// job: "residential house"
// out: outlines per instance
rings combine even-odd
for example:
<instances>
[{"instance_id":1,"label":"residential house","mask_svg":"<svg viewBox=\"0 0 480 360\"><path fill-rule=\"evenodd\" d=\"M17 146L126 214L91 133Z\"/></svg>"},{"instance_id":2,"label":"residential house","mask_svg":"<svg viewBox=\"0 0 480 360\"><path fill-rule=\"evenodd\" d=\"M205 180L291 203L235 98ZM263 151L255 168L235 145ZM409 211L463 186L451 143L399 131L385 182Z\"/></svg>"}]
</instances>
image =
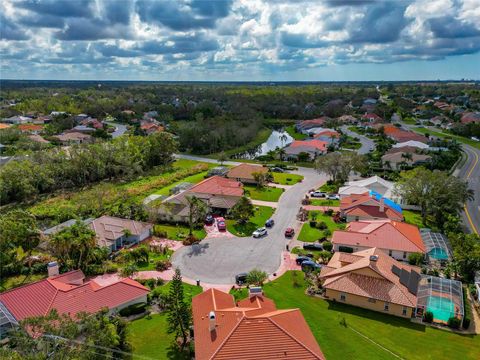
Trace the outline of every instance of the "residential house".
<instances>
[{"instance_id":1,"label":"residential house","mask_svg":"<svg viewBox=\"0 0 480 360\"><path fill-rule=\"evenodd\" d=\"M394 183L386 180L376 175L368 178L352 181L347 182L345 186L340 187L338 193L341 198L354 194L362 194L367 193L370 191L374 191L385 197L389 198L393 198L393 193Z\"/></svg>"},{"instance_id":2,"label":"residential house","mask_svg":"<svg viewBox=\"0 0 480 360\"><path fill-rule=\"evenodd\" d=\"M334 145L338 144L340 136L340 135L337 131L328 129L324 129L324 130L318 132L313 135L314 139L326 142L330 145Z\"/></svg>"},{"instance_id":3,"label":"residential house","mask_svg":"<svg viewBox=\"0 0 480 360\"><path fill-rule=\"evenodd\" d=\"M363 122L374 123L381 123L383 122L383 118L374 113L366 113L360 117Z\"/></svg>"},{"instance_id":4,"label":"residential house","mask_svg":"<svg viewBox=\"0 0 480 360\"><path fill-rule=\"evenodd\" d=\"M226 176L230 169L228 167L224 166L219 166L210 169L207 174L207 177L216 176L214 175L221 176Z\"/></svg>"},{"instance_id":5,"label":"residential house","mask_svg":"<svg viewBox=\"0 0 480 360\"><path fill-rule=\"evenodd\" d=\"M54 235L63 230L74 225L77 221L83 222L83 223L88 225L89 224L95 219L92 218L85 219L87 220L70 219L62 223L56 225L52 227L46 229L41 232L45 236L50 236Z\"/></svg>"},{"instance_id":6,"label":"residential house","mask_svg":"<svg viewBox=\"0 0 480 360\"><path fill-rule=\"evenodd\" d=\"M45 116L39 116L33 119L32 122L34 124L41 125L50 123L52 120L51 116L47 116L49 115Z\"/></svg>"},{"instance_id":7,"label":"residential house","mask_svg":"<svg viewBox=\"0 0 480 360\"><path fill-rule=\"evenodd\" d=\"M160 132L164 131L164 127L155 123L142 121L140 126L143 131L148 135L158 132Z\"/></svg>"},{"instance_id":8,"label":"residential house","mask_svg":"<svg viewBox=\"0 0 480 360\"><path fill-rule=\"evenodd\" d=\"M9 128L10 127L12 126L10 124L0 123L0 130Z\"/></svg>"},{"instance_id":9,"label":"residential house","mask_svg":"<svg viewBox=\"0 0 480 360\"><path fill-rule=\"evenodd\" d=\"M372 98L368 98L363 101L364 106L365 105L375 105L377 104L377 100Z\"/></svg>"},{"instance_id":10,"label":"residential house","mask_svg":"<svg viewBox=\"0 0 480 360\"><path fill-rule=\"evenodd\" d=\"M235 180L217 176L212 176L202 181L189 189L161 200L161 202L155 206L155 208L159 218L165 221L176 222L188 222L190 213L189 198L194 196L203 201L208 208L210 212L218 214L226 214L240 199L244 193L243 187L242 183ZM152 203L148 206L153 209Z\"/></svg>"},{"instance_id":11,"label":"residential house","mask_svg":"<svg viewBox=\"0 0 480 360\"><path fill-rule=\"evenodd\" d=\"M402 222L388 220L377 220L349 222L345 230L338 230L333 233L332 242L335 251L339 251L347 247L351 249L355 252L373 248L378 248L397 260L403 261L407 261L410 254L415 253L426 254L426 249L420 231L416 226Z\"/></svg>"},{"instance_id":12,"label":"residential house","mask_svg":"<svg viewBox=\"0 0 480 360\"><path fill-rule=\"evenodd\" d=\"M104 124L96 119L97 118L90 118L90 117L80 121L80 123L81 125L89 127L95 129L102 129L104 128Z\"/></svg>"},{"instance_id":13,"label":"residential house","mask_svg":"<svg viewBox=\"0 0 480 360\"><path fill-rule=\"evenodd\" d=\"M320 276L326 299L401 317L410 318L414 316L416 311L418 286L421 276L413 267L396 261L381 250L376 248L372 248L350 254L342 252L335 252L328 264L321 269Z\"/></svg>"},{"instance_id":14,"label":"residential house","mask_svg":"<svg viewBox=\"0 0 480 360\"><path fill-rule=\"evenodd\" d=\"M156 111L148 111L143 114L143 119L148 120L154 118L158 116L158 112Z\"/></svg>"},{"instance_id":15,"label":"residential house","mask_svg":"<svg viewBox=\"0 0 480 360\"><path fill-rule=\"evenodd\" d=\"M325 124L327 121L332 120L328 117L324 116L324 117L314 119L306 120L301 121L295 125L297 132L307 134L308 131L315 128L322 128Z\"/></svg>"},{"instance_id":16,"label":"residential house","mask_svg":"<svg viewBox=\"0 0 480 360\"><path fill-rule=\"evenodd\" d=\"M68 132L70 133L66 133L58 135L54 135L53 138L57 139L61 144L67 146L67 145L76 144L89 143L93 142L94 138L91 135L85 134L78 132Z\"/></svg>"},{"instance_id":17,"label":"residential house","mask_svg":"<svg viewBox=\"0 0 480 360\"><path fill-rule=\"evenodd\" d=\"M384 168L390 169L394 169L398 170L403 168L405 166L415 166L422 165L427 163L431 160L431 156L427 155L412 153L398 152L386 154L381 157L382 162Z\"/></svg>"},{"instance_id":18,"label":"residential house","mask_svg":"<svg viewBox=\"0 0 480 360\"><path fill-rule=\"evenodd\" d=\"M340 213L346 218L347 222L363 220L369 220L390 219L396 221L403 221L402 210L400 206L391 200L373 191L362 194L354 194L341 198L340 203Z\"/></svg>"},{"instance_id":19,"label":"residential house","mask_svg":"<svg viewBox=\"0 0 480 360\"><path fill-rule=\"evenodd\" d=\"M351 115L343 115L339 117L338 116L337 120L342 123L345 124L354 124L358 123L358 119L355 117Z\"/></svg>"},{"instance_id":20,"label":"residential house","mask_svg":"<svg viewBox=\"0 0 480 360\"><path fill-rule=\"evenodd\" d=\"M428 149L429 147L430 146L422 142L413 140L408 140L410 141L400 142L398 143L393 145L392 147L395 148L400 148L408 146L415 147L419 149Z\"/></svg>"},{"instance_id":21,"label":"residential house","mask_svg":"<svg viewBox=\"0 0 480 360\"><path fill-rule=\"evenodd\" d=\"M461 123L463 124L476 123L480 123L480 112L467 112L463 114L461 118Z\"/></svg>"},{"instance_id":22,"label":"residential house","mask_svg":"<svg viewBox=\"0 0 480 360\"><path fill-rule=\"evenodd\" d=\"M87 225L96 233L97 243L98 247L107 247L110 253L118 250L125 246L129 246L140 243L148 238L152 235L153 224L115 217L107 216L103 216L93 220Z\"/></svg>"},{"instance_id":23,"label":"residential house","mask_svg":"<svg viewBox=\"0 0 480 360\"><path fill-rule=\"evenodd\" d=\"M123 110L122 113L128 115L135 115L135 111L131 110Z\"/></svg>"},{"instance_id":24,"label":"residential house","mask_svg":"<svg viewBox=\"0 0 480 360\"><path fill-rule=\"evenodd\" d=\"M254 175L255 173L259 173L265 175L268 173L269 169L263 166L245 163L239 165L232 168L227 172L226 177L241 182L245 184L256 184L257 182Z\"/></svg>"},{"instance_id":25,"label":"residential house","mask_svg":"<svg viewBox=\"0 0 480 360\"><path fill-rule=\"evenodd\" d=\"M402 153L408 153L410 154L419 153L423 150L413 146L404 146L402 147L393 147L386 152L385 154L392 154L401 152Z\"/></svg>"},{"instance_id":26,"label":"residential house","mask_svg":"<svg viewBox=\"0 0 480 360\"><path fill-rule=\"evenodd\" d=\"M402 143L408 141L416 141L424 143L428 143L428 138L424 136L411 131L407 131L390 124L383 125L385 135L398 143Z\"/></svg>"},{"instance_id":27,"label":"residential house","mask_svg":"<svg viewBox=\"0 0 480 360\"><path fill-rule=\"evenodd\" d=\"M87 134L91 134L95 132L97 130L94 128L89 126L83 125L78 125L69 130L66 130L65 133L71 133L73 132Z\"/></svg>"},{"instance_id":28,"label":"residential house","mask_svg":"<svg viewBox=\"0 0 480 360\"><path fill-rule=\"evenodd\" d=\"M48 315L52 310L56 310L59 314L67 314L73 318L80 312L95 313L107 307L111 315L130 305L146 302L149 289L129 278L113 278L108 282L93 279L87 280L82 270L75 270L59 275L57 262L52 262L48 268L49 274L48 278L6 291L0 294L0 311L5 315L0 326L0 339L10 329L17 326L19 322L27 318Z\"/></svg>"},{"instance_id":29,"label":"residential house","mask_svg":"<svg viewBox=\"0 0 480 360\"><path fill-rule=\"evenodd\" d=\"M22 125L18 125L18 129L23 133L28 133L32 134L37 135L43 130L43 126L42 125L28 124L20 124Z\"/></svg>"},{"instance_id":30,"label":"residential house","mask_svg":"<svg viewBox=\"0 0 480 360\"><path fill-rule=\"evenodd\" d=\"M255 359L259 360L274 359L325 359L323 354L300 310L296 309L277 309L275 304L271 299L265 298L259 288L251 288L249 297L236 303L232 295L216 289L210 289L192 298L192 306L195 349L195 359L200 360L225 359Z\"/></svg>"},{"instance_id":31,"label":"residential house","mask_svg":"<svg viewBox=\"0 0 480 360\"><path fill-rule=\"evenodd\" d=\"M85 114L79 114L74 116L74 120L77 122L80 122L84 120L89 118L89 115Z\"/></svg>"},{"instance_id":32,"label":"residential house","mask_svg":"<svg viewBox=\"0 0 480 360\"><path fill-rule=\"evenodd\" d=\"M50 142L46 140L41 136L39 135L34 134L32 135L28 135L27 137L31 140L38 143L45 144L49 144Z\"/></svg>"},{"instance_id":33,"label":"residential house","mask_svg":"<svg viewBox=\"0 0 480 360\"><path fill-rule=\"evenodd\" d=\"M308 154L309 159L315 159L317 156L322 155L327 153L329 143L315 139L313 140L296 140L289 144L289 146L284 149L286 156L288 160L298 160L299 154L304 153Z\"/></svg>"},{"instance_id":34,"label":"residential house","mask_svg":"<svg viewBox=\"0 0 480 360\"><path fill-rule=\"evenodd\" d=\"M32 122L32 118L23 116L11 116L13 117L1 119L3 120L1 121L7 123L12 124L25 124L30 123Z\"/></svg>"}]
</instances>

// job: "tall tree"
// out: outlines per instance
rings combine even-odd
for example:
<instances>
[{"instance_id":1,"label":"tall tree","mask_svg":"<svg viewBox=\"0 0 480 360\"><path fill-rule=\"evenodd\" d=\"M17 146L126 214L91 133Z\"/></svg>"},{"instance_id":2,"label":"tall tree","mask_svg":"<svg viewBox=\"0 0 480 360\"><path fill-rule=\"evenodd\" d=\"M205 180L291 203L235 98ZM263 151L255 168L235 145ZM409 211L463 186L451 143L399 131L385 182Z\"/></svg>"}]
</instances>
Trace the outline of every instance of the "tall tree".
<instances>
[{"instance_id":1,"label":"tall tree","mask_svg":"<svg viewBox=\"0 0 480 360\"><path fill-rule=\"evenodd\" d=\"M179 269L176 269L170 285L170 289L166 309L168 320L168 333L175 333L177 337L182 337L182 350L185 346L188 339L189 327L191 323L191 310L184 297L184 292L181 274Z\"/></svg>"},{"instance_id":2,"label":"tall tree","mask_svg":"<svg viewBox=\"0 0 480 360\"><path fill-rule=\"evenodd\" d=\"M189 209L189 235L192 235L194 226L206 215L207 211L207 207L205 203L194 195L192 196L186 196L187 201Z\"/></svg>"},{"instance_id":3,"label":"tall tree","mask_svg":"<svg viewBox=\"0 0 480 360\"><path fill-rule=\"evenodd\" d=\"M345 153L337 152L333 152L317 158L315 162L315 168L318 172L322 172L328 174L334 182L340 181L343 182L347 181L350 174L353 171L361 172L365 170L366 166L366 160L364 156L351 152Z\"/></svg>"}]
</instances>

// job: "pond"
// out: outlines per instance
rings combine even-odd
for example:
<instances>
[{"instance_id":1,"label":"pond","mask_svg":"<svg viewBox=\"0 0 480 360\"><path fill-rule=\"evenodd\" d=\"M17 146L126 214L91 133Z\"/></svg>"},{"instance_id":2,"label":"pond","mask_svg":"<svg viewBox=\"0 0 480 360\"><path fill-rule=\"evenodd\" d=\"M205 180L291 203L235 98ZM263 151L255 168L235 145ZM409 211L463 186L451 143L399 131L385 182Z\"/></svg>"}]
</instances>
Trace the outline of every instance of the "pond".
<instances>
[{"instance_id":1,"label":"pond","mask_svg":"<svg viewBox=\"0 0 480 360\"><path fill-rule=\"evenodd\" d=\"M278 147L278 148L282 148L291 143L294 139L285 131L280 131L274 130L266 141L258 146L242 153L237 154L231 157L237 159L254 159L259 156L263 155L267 155L268 152L274 150Z\"/></svg>"}]
</instances>

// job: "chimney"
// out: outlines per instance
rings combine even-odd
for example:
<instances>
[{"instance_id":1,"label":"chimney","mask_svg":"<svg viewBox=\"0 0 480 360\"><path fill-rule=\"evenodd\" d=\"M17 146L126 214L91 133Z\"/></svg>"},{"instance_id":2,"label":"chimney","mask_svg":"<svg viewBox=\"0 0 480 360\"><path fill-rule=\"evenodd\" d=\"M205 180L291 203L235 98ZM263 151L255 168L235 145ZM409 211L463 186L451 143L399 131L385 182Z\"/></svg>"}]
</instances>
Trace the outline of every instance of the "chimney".
<instances>
[{"instance_id":1,"label":"chimney","mask_svg":"<svg viewBox=\"0 0 480 360\"><path fill-rule=\"evenodd\" d=\"M380 212L384 212L385 210L385 202L384 197L381 197L380 200L380 205L379 210Z\"/></svg>"},{"instance_id":2,"label":"chimney","mask_svg":"<svg viewBox=\"0 0 480 360\"><path fill-rule=\"evenodd\" d=\"M216 316L214 311L211 311L209 314L209 331L211 332L215 330L216 326Z\"/></svg>"},{"instance_id":3,"label":"chimney","mask_svg":"<svg viewBox=\"0 0 480 360\"><path fill-rule=\"evenodd\" d=\"M53 262L48 263L47 267L48 273L48 277L51 277L59 275L59 267L57 262L55 261Z\"/></svg>"}]
</instances>

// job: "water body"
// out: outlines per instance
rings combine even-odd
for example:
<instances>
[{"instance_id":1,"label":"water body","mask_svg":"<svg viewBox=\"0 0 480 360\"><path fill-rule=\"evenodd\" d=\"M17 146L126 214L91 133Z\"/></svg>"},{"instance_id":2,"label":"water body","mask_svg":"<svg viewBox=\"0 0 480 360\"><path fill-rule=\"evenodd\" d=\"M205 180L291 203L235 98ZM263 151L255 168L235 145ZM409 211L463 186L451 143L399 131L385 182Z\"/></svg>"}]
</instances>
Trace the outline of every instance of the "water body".
<instances>
[{"instance_id":1,"label":"water body","mask_svg":"<svg viewBox=\"0 0 480 360\"><path fill-rule=\"evenodd\" d=\"M259 156L266 155L270 151L274 150L277 148L283 148L295 140L285 131L280 131L274 130L266 141L258 146L242 153L236 154L231 158L240 159L254 159Z\"/></svg>"}]
</instances>

